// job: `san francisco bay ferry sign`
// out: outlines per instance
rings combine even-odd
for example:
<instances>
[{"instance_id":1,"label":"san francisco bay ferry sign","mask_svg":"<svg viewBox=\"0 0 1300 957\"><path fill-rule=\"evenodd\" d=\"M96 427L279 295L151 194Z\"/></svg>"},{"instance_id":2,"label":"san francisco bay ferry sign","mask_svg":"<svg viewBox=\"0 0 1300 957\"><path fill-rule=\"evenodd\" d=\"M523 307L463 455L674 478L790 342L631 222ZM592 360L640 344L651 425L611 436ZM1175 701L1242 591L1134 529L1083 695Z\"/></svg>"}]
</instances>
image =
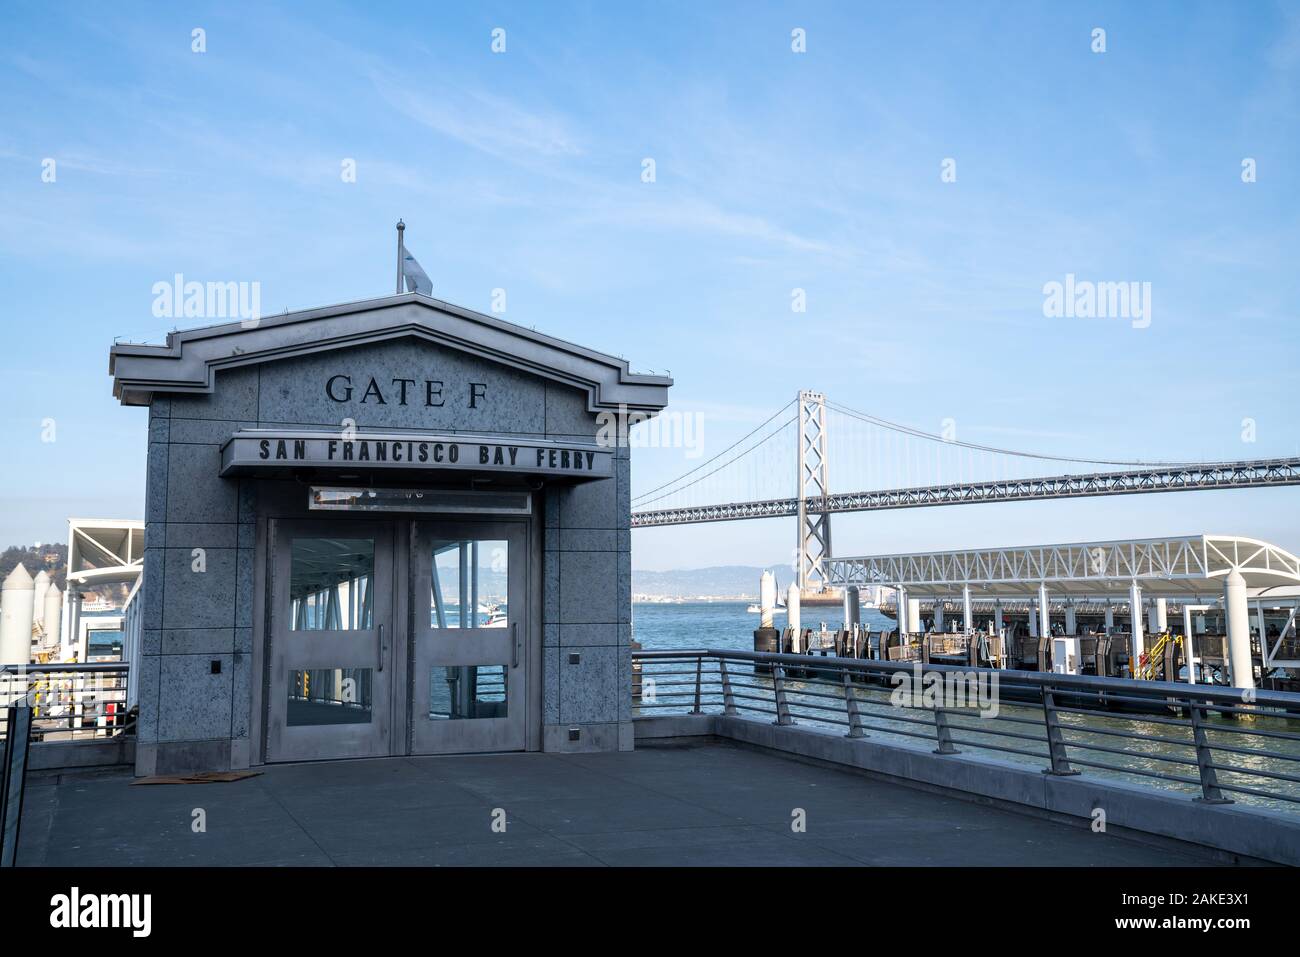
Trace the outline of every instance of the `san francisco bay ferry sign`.
<instances>
[{"instance_id":1,"label":"san francisco bay ferry sign","mask_svg":"<svg viewBox=\"0 0 1300 957\"><path fill-rule=\"evenodd\" d=\"M613 473L613 451L595 445L565 444L542 440L514 440L466 435L396 434L361 433L351 430L328 432L283 432L264 430L242 430L234 434L221 449L221 475L251 474L269 469L315 468L397 470L445 470L521 472L583 480L610 477Z\"/></svg>"}]
</instances>

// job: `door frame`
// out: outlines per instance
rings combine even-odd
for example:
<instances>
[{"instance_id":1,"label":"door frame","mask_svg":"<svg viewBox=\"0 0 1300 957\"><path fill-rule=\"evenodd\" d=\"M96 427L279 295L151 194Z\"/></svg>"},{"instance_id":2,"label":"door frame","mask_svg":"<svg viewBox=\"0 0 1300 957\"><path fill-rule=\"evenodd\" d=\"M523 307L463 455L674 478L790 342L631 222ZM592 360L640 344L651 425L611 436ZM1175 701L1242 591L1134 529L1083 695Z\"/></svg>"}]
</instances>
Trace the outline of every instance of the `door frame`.
<instances>
[{"instance_id":1,"label":"door frame","mask_svg":"<svg viewBox=\"0 0 1300 957\"><path fill-rule=\"evenodd\" d=\"M537 666L531 653L533 622L531 516L519 518L461 515L453 519L421 518L411 523L408 595L412 611L408 633L408 753L418 755L520 751L529 750L534 678ZM429 547L434 540L461 541L493 541L504 539L509 542L507 593L508 623L499 635L496 629L475 628L475 639L483 645L499 645L495 651L442 644L461 629L436 629L428 624L429 606L424 596L429 593L434 557ZM447 666L504 664L508 691L506 717L435 722L423 714L432 680L430 671L442 659Z\"/></svg>"},{"instance_id":2,"label":"door frame","mask_svg":"<svg viewBox=\"0 0 1300 957\"><path fill-rule=\"evenodd\" d=\"M280 488L281 483L259 482L257 531L253 552L254 577L251 648L251 687L248 766L260 766L273 762L268 721L270 701L280 689L271 682L273 662L272 618L276 580L275 557L295 523L390 523L393 542L393 649L399 641L409 652L414 610L410 601L411 587L396 587L397 582L410 583L412 550L411 533L415 521L462 521L479 517L471 514L427 514L395 513L387 515L341 512L326 516L299 507L301 487ZM526 658L525 737L527 751L542 750L543 700L543 675L547 650L544 646L544 517L546 489L533 490L531 514L514 520L526 524L527 584L524 654ZM403 699L393 692L388 755L403 756L411 753L410 694ZM410 688L408 653L394 653L391 667L395 687ZM488 515L486 521L499 521L502 516Z\"/></svg>"},{"instance_id":3,"label":"door frame","mask_svg":"<svg viewBox=\"0 0 1300 957\"><path fill-rule=\"evenodd\" d=\"M392 754L395 741L400 741L400 729L396 725L396 704L402 676L397 673L395 647L400 638L398 626L397 531L393 522L372 519L341 522L334 519L287 519L274 522L268 586L267 631L263 711L266 724L265 761L280 762L383 756ZM360 631L299 632L302 641L314 640L342 651L348 643L360 640L368 644L357 664L338 662L342 667L364 667L371 662L375 690L371 723L363 725L331 725L287 727L286 690L288 672L299 667L312 668L311 662L298 663L285 637L276 642L277 628L285 628L284 634L293 634L277 617L288 612L284 599L288 600L292 569L292 542L295 538L363 535L375 541L371 588L375 597L371 633L360 639Z\"/></svg>"}]
</instances>

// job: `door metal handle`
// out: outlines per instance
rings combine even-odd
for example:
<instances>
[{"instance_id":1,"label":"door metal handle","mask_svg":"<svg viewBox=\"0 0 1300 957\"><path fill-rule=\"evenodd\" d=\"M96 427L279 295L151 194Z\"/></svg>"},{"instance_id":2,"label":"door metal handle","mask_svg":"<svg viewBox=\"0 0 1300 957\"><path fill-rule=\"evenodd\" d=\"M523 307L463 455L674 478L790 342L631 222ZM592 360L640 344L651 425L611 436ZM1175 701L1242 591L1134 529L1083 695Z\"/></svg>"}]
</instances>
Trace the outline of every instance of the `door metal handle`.
<instances>
[{"instance_id":1,"label":"door metal handle","mask_svg":"<svg viewBox=\"0 0 1300 957\"><path fill-rule=\"evenodd\" d=\"M385 638L384 625L379 623L378 630L378 645L379 649L378 654L377 671L381 673L384 669L384 663L386 656L387 648Z\"/></svg>"},{"instance_id":2,"label":"door metal handle","mask_svg":"<svg viewBox=\"0 0 1300 957\"><path fill-rule=\"evenodd\" d=\"M513 647L512 656L512 667L516 669L519 665L519 646L518 627L517 622L512 624L512 643Z\"/></svg>"}]
</instances>

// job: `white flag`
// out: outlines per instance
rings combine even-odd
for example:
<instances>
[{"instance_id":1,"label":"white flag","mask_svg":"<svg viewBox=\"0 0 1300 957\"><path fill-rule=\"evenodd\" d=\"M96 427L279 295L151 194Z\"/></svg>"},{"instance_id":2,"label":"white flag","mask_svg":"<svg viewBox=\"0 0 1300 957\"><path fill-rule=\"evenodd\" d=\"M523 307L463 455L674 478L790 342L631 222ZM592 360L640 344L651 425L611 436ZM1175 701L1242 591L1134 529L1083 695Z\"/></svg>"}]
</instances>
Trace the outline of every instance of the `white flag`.
<instances>
[{"instance_id":1,"label":"white flag","mask_svg":"<svg viewBox=\"0 0 1300 957\"><path fill-rule=\"evenodd\" d=\"M428 276L410 252L404 250L402 269L408 293L413 292L428 296L432 295L432 284Z\"/></svg>"}]
</instances>

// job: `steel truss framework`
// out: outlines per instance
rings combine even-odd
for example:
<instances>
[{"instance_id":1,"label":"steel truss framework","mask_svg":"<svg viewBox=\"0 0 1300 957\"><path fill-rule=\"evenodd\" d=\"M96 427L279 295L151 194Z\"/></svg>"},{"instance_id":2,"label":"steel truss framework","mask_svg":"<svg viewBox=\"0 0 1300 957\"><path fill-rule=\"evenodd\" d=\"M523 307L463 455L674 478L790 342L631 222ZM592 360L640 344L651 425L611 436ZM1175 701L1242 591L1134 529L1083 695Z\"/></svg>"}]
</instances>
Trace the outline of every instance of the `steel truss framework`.
<instances>
[{"instance_id":1,"label":"steel truss framework","mask_svg":"<svg viewBox=\"0 0 1300 957\"><path fill-rule=\"evenodd\" d=\"M828 559L826 565L831 583L842 586L871 584L904 587L910 597L953 595L969 584L982 597L1026 597L1044 583L1053 596L1127 596L1130 584L1136 580L1146 596L1221 596L1224 579L1233 569L1241 573L1252 596L1263 597L1273 590L1284 590L1292 596L1300 585L1300 558L1268 542L1233 536L1199 535L1141 540L1083 543Z\"/></svg>"},{"instance_id":2,"label":"steel truss framework","mask_svg":"<svg viewBox=\"0 0 1300 957\"><path fill-rule=\"evenodd\" d=\"M1178 601L1216 599L1223 595L1223 581L1234 569L1242 575L1259 614L1263 603L1273 597L1290 606L1289 617L1279 634L1261 646L1265 667L1300 668L1300 661L1278 658L1284 640L1294 636L1300 604L1300 558L1268 542L1236 536L1203 535L1168 538L829 559L824 563L828 578L834 586L881 585L905 588L909 597L928 597L940 602L969 586L984 602L1008 600L1002 610L1013 610L1042 586L1054 597L1083 610L1085 600L1127 596L1133 582L1149 597L1171 597Z\"/></svg>"},{"instance_id":3,"label":"steel truss framework","mask_svg":"<svg viewBox=\"0 0 1300 957\"><path fill-rule=\"evenodd\" d=\"M1293 485L1300 484L1300 457L1293 457L1191 466L1180 466L1099 473L955 484L899 489L829 494L820 502L804 497L632 512L632 528L797 516L801 514L801 507L822 517L835 513L990 502L1023 501L1145 493Z\"/></svg>"},{"instance_id":4,"label":"steel truss framework","mask_svg":"<svg viewBox=\"0 0 1300 957\"><path fill-rule=\"evenodd\" d=\"M815 583L822 586L825 579L823 563L831 554L830 520L828 510L823 506L829 497L826 414L824 394L802 390L799 395L798 473L799 477L797 507L799 531L798 550L798 586L805 590Z\"/></svg>"},{"instance_id":5,"label":"steel truss framework","mask_svg":"<svg viewBox=\"0 0 1300 957\"><path fill-rule=\"evenodd\" d=\"M67 580L70 585L88 586L98 584L136 581L142 572L144 547L144 522L136 520L105 520L69 519L68 567Z\"/></svg>"}]
</instances>

